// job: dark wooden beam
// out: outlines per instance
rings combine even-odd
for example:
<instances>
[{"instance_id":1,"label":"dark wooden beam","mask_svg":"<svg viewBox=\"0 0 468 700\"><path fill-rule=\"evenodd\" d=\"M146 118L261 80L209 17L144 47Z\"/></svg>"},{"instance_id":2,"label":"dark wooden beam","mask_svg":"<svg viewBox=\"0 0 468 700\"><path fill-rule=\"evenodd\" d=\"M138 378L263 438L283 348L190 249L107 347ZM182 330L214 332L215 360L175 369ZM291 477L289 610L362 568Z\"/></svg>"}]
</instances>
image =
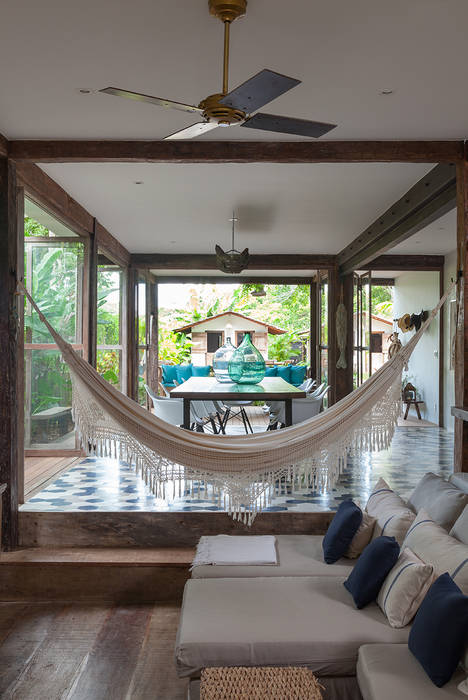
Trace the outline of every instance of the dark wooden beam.
<instances>
[{"instance_id":1,"label":"dark wooden beam","mask_svg":"<svg viewBox=\"0 0 468 700\"><path fill-rule=\"evenodd\" d=\"M276 163L365 162L425 162L429 163L456 162L463 158L463 142L459 141L309 141L299 142L191 141L130 141L14 140L9 143L9 156L17 161L50 162L148 162L171 163L239 163L262 162Z\"/></svg>"},{"instance_id":2,"label":"dark wooden beam","mask_svg":"<svg viewBox=\"0 0 468 700\"><path fill-rule=\"evenodd\" d=\"M130 263L130 252L103 226L96 220L96 233L98 248L101 250L116 263L126 268Z\"/></svg>"},{"instance_id":3,"label":"dark wooden beam","mask_svg":"<svg viewBox=\"0 0 468 700\"><path fill-rule=\"evenodd\" d=\"M77 233L86 236L93 231L94 219L92 215L74 199L59 185L35 164L31 163L20 163L17 168L18 181L24 188L27 196L62 221Z\"/></svg>"},{"instance_id":4,"label":"dark wooden beam","mask_svg":"<svg viewBox=\"0 0 468 700\"><path fill-rule=\"evenodd\" d=\"M444 264L445 259L443 255L383 255L374 259L371 263L367 265L367 269L371 270L404 271L438 271Z\"/></svg>"},{"instance_id":5,"label":"dark wooden beam","mask_svg":"<svg viewBox=\"0 0 468 700\"><path fill-rule=\"evenodd\" d=\"M127 336L126 340L127 344L127 395L136 400L137 396L137 338L136 297L136 286L138 282L138 272L134 267L130 266L127 270L126 317Z\"/></svg>"},{"instance_id":6,"label":"dark wooden beam","mask_svg":"<svg viewBox=\"0 0 468 700\"><path fill-rule=\"evenodd\" d=\"M402 197L368 227L337 255L340 274L347 274L357 269L365 269L376 256L383 254L445 214L456 206L456 165L444 163L438 165L419 181Z\"/></svg>"},{"instance_id":7,"label":"dark wooden beam","mask_svg":"<svg viewBox=\"0 0 468 700\"><path fill-rule=\"evenodd\" d=\"M217 270L216 256L209 254L131 254L131 264L135 267L141 269L170 270ZM249 270L306 270L323 269L335 266L335 255L281 254L252 254L250 258Z\"/></svg>"},{"instance_id":8,"label":"dark wooden beam","mask_svg":"<svg viewBox=\"0 0 468 700\"><path fill-rule=\"evenodd\" d=\"M0 157L7 157L8 155L8 145L9 147L8 141L1 133L0 135Z\"/></svg>"},{"instance_id":9,"label":"dark wooden beam","mask_svg":"<svg viewBox=\"0 0 468 700\"><path fill-rule=\"evenodd\" d=\"M464 162L457 166L457 269L461 275L457 289L457 328L455 354L455 405L467 411L468 407L468 153L466 153ZM454 430L454 471L468 472L468 423L456 415Z\"/></svg>"},{"instance_id":10,"label":"dark wooden beam","mask_svg":"<svg viewBox=\"0 0 468 700\"><path fill-rule=\"evenodd\" d=\"M149 282L150 296L150 323L149 338L148 361L148 369L147 373L148 379L148 384L155 394L158 394L159 354L159 313L158 290L158 282Z\"/></svg>"},{"instance_id":11,"label":"dark wooden beam","mask_svg":"<svg viewBox=\"0 0 468 700\"><path fill-rule=\"evenodd\" d=\"M308 285L312 276L302 277L291 277L287 276L275 277L266 276L262 275L245 277L237 275L214 276L204 275L192 275L188 276L178 275L172 275L168 276L162 276L158 277L158 284L253 284L261 283L265 284L280 285L286 284L293 285Z\"/></svg>"},{"instance_id":12,"label":"dark wooden beam","mask_svg":"<svg viewBox=\"0 0 468 700\"><path fill-rule=\"evenodd\" d=\"M95 219L94 230L89 237L89 243L87 252L88 256L87 273L87 280L86 278L87 289L88 313L87 356L88 363L96 369L97 355L97 282L98 250L98 241L96 233L97 222Z\"/></svg>"},{"instance_id":13,"label":"dark wooden beam","mask_svg":"<svg viewBox=\"0 0 468 700\"><path fill-rule=\"evenodd\" d=\"M19 403L23 401L23 396L19 394L18 373L18 355L20 344L20 328L18 322L19 308L22 303L22 297L16 295L16 289L22 262L18 258L19 249L18 192L15 165L4 157L0 159L0 355L2 359L0 363L0 482L8 485L3 497L2 524L2 545L7 548L13 548L18 542L18 480L20 453L18 426L19 422Z\"/></svg>"}]
</instances>

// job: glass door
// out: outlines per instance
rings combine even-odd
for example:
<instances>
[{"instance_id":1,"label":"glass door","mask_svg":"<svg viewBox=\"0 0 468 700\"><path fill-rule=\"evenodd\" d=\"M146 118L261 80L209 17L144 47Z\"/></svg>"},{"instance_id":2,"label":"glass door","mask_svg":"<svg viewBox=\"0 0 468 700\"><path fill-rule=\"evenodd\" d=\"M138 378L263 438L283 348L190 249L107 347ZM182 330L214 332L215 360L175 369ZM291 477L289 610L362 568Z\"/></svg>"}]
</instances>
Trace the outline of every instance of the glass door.
<instances>
[{"instance_id":1,"label":"glass door","mask_svg":"<svg viewBox=\"0 0 468 700\"><path fill-rule=\"evenodd\" d=\"M29 302L25 301L24 325L25 359L25 448L37 450L68 450L77 448L77 444L72 416L71 383L69 372L55 343ZM84 245L78 238L53 236L49 231L26 216L25 227L25 274L26 286L32 297L58 333L80 353L84 350L82 336L83 278ZM34 224L38 225L33 234Z\"/></svg>"},{"instance_id":2,"label":"glass door","mask_svg":"<svg viewBox=\"0 0 468 700\"><path fill-rule=\"evenodd\" d=\"M353 337L354 341L353 356L353 385L355 389L359 386L371 376L372 372L372 355L370 345L372 322L371 279L371 271L362 274L354 273L353 298Z\"/></svg>"}]
</instances>

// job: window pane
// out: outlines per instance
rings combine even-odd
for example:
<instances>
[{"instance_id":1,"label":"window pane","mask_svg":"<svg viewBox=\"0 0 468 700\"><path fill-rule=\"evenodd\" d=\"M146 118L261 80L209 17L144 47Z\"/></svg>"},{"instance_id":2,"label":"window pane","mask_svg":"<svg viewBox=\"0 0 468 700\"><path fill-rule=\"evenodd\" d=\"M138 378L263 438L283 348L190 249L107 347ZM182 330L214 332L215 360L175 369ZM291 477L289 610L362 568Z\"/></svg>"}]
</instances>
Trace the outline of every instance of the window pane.
<instances>
[{"instance_id":1,"label":"window pane","mask_svg":"<svg viewBox=\"0 0 468 700\"><path fill-rule=\"evenodd\" d=\"M97 350L97 370L99 374L113 385L120 389L121 387L120 373L121 359L121 351L118 349L114 349L110 350Z\"/></svg>"},{"instance_id":2,"label":"window pane","mask_svg":"<svg viewBox=\"0 0 468 700\"><path fill-rule=\"evenodd\" d=\"M72 399L72 389L70 377L67 365L63 361L59 350L26 350L25 355L25 446L31 448L48 448L52 447L71 449L75 449L75 439L74 426L71 413Z\"/></svg>"},{"instance_id":3,"label":"window pane","mask_svg":"<svg viewBox=\"0 0 468 700\"><path fill-rule=\"evenodd\" d=\"M137 289L137 306L138 328L138 345L146 345L146 282L139 282Z\"/></svg>"},{"instance_id":4,"label":"window pane","mask_svg":"<svg viewBox=\"0 0 468 700\"><path fill-rule=\"evenodd\" d=\"M320 287L320 344L327 346L328 344L328 282L326 279L322 281Z\"/></svg>"},{"instance_id":5,"label":"window pane","mask_svg":"<svg viewBox=\"0 0 468 700\"><path fill-rule=\"evenodd\" d=\"M121 273L119 269L98 268L98 302L97 325L97 345L120 345L121 341Z\"/></svg>"},{"instance_id":6,"label":"window pane","mask_svg":"<svg viewBox=\"0 0 468 700\"><path fill-rule=\"evenodd\" d=\"M148 352L144 349L139 349L138 354L138 400L141 405L146 406L146 397L145 382L147 385L147 358Z\"/></svg>"},{"instance_id":7,"label":"window pane","mask_svg":"<svg viewBox=\"0 0 468 700\"><path fill-rule=\"evenodd\" d=\"M66 341L74 343L81 343L81 295L83 271L83 246L80 242L66 243L62 242L41 244L26 240L25 245L25 274L27 286L31 291L31 295L51 324ZM25 343L54 343L53 339L28 302L25 301Z\"/></svg>"}]
</instances>

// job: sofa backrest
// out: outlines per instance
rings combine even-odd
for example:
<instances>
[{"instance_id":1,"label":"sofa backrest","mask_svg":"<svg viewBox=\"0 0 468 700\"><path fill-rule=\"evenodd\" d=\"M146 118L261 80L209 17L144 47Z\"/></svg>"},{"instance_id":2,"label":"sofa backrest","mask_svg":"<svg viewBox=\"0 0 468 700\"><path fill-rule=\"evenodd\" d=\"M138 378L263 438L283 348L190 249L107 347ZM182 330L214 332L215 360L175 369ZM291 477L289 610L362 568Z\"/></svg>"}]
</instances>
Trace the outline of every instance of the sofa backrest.
<instances>
[{"instance_id":1,"label":"sofa backrest","mask_svg":"<svg viewBox=\"0 0 468 700\"><path fill-rule=\"evenodd\" d=\"M443 478L431 472L429 472L421 479L408 499L408 503L416 513L424 509L434 521L446 530L450 530L465 508L468 504L468 493L461 490L452 482L444 480Z\"/></svg>"}]
</instances>

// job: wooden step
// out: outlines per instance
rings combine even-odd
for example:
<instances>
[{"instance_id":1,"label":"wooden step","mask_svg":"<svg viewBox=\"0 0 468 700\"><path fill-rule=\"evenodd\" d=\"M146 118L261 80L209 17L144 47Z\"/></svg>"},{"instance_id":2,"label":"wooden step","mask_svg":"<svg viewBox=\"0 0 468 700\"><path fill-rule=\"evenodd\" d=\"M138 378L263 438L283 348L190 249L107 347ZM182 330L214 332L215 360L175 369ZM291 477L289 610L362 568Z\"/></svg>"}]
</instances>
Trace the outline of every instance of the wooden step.
<instances>
[{"instance_id":1,"label":"wooden step","mask_svg":"<svg viewBox=\"0 0 468 700\"><path fill-rule=\"evenodd\" d=\"M90 602L144 603L171 601L180 601L185 583L190 575L189 569L195 552L194 548L24 548L9 552L0 552L0 601L40 601L44 600Z\"/></svg>"}]
</instances>

